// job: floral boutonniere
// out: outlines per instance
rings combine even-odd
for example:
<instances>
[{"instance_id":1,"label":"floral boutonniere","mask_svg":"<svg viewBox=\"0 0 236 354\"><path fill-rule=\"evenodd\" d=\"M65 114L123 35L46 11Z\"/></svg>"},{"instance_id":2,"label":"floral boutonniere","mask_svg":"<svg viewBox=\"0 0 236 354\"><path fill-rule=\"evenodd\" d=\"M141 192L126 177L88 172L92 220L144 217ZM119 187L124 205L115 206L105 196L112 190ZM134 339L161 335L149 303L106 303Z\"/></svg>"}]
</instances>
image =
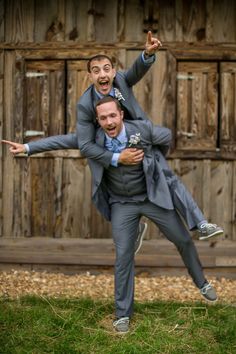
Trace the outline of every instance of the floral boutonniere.
<instances>
[{"instance_id":1,"label":"floral boutonniere","mask_svg":"<svg viewBox=\"0 0 236 354\"><path fill-rule=\"evenodd\" d=\"M115 99L116 97L118 101L122 100L125 101L125 99L122 94L119 90L120 89L114 88Z\"/></svg>"},{"instance_id":2,"label":"floral boutonniere","mask_svg":"<svg viewBox=\"0 0 236 354\"><path fill-rule=\"evenodd\" d=\"M141 140L141 135L140 133L136 133L136 134L130 136L129 143L128 141L129 145L128 145L129 147L136 146Z\"/></svg>"}]
</instances>

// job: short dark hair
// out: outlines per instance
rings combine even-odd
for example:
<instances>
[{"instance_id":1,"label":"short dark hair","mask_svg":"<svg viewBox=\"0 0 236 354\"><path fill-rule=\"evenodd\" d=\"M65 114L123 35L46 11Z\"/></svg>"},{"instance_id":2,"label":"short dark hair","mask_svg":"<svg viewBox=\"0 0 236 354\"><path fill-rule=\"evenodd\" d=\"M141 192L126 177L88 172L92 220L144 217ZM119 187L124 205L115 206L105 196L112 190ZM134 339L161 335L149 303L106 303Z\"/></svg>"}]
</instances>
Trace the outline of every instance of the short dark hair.
<instances>
[{"instance_id":1,"label":"short dark hair","mask_svg":"<svg viewBox=\"0 0 236 354\"><path fill-rule=\"evenodd\" d=\"M100 61L105 59L109 60L113 69L114 65L111 58L108 56L104 54L99 54L97 55L96 55L90 58L87 63L87 70L90 74L91 72L91 62L95 60Z\"/></svg>"},{"instance_id":2,"label":"short dark hair","mask_svg":"<svg viewBox=\"0 0 236 354\"><path fill-rule=\"evenodd\" d=\"M95 110L97 113L97 107L105 103L112 102L114 102L115 103L118 110L121 111L122 111L122 108L120 103L117 99L113 97L108 95L109 96L106 96L96 102L95 106Z\"/></svg>"}]
</instances>

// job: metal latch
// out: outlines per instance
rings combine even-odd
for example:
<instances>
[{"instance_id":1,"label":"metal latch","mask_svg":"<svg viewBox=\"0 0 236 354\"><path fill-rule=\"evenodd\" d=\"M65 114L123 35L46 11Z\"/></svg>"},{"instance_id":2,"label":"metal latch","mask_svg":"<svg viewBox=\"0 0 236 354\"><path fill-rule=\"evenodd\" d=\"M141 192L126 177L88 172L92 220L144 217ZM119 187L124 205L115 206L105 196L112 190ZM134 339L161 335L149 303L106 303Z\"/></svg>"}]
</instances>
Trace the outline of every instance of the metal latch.
<instances>
[{"instance_id":1,"label":"metal latch","mask_svg":"<svg viewBox=\"0 0 236 354\"><path fill-rule=\"evenodd\" d=\"M45 132L44 131L28 130L24 132L24 137L30 137L41 136L45 136Z\"/></svg>"},{"instance_id":2,"label":"metal latch","mask_svg":"<svg viewBox=\"0 0 236 354\"><path fill-rule=\"evenodd\" d=\"M177 131L177 136L179 137L184 136L188 138L191 138L197 135L198 134L190 132L182 131Z\"/></svg>"}]
</instances>

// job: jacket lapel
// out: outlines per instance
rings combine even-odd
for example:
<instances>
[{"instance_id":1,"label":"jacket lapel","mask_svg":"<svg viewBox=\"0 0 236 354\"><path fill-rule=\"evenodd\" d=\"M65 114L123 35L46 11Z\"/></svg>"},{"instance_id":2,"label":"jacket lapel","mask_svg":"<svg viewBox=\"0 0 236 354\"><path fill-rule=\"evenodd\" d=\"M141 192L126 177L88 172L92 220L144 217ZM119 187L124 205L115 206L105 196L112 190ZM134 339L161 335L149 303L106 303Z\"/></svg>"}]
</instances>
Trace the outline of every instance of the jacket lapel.
<instances>
[{"instance_id":1,"label":"jacket lapel","mask_svg":"<svg viewBox=\"0 0 236 354\"><path fill-rule=\"evenodd\" d=\"M125 100L120 100L120 103L122 107L123 105L125 109L126 108L129 113L130 116L134 119L136 119L132 117L135 117L135 113L133 108L131 104L129 99L127 98L129 94L129 93L123 86L123 89L119 83L118 77L117 76L114 80L114 87L118 89L121 93L124 99Z\"/></svg>"}]
</instances>

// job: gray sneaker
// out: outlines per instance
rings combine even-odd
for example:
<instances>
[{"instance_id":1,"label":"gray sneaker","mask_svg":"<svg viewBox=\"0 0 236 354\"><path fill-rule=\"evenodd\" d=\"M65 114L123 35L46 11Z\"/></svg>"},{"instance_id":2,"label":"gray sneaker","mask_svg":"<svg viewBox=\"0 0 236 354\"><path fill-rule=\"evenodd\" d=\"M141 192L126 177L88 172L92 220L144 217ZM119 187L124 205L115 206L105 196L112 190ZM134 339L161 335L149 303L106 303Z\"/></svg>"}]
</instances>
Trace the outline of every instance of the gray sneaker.
<instances>
[{"instance_id":1,"label":"gray sneaker","mask_svg":"<svg viewBox=\"0 0 236 354\"><path fill-rule=\"evenodd\" d=\"M113 322L113 326L117 332L122 333L120 334L124 333L127 333L129 330L129 317L122 317L118 319Z\"/></svg>"},{"instance_id":2,"label":"gray sneaker","mask_svg":"<svg viewBox=\"0 0 236 354\"><path fill-rule=\"evenodd\" d=\"M213 302L217 300L217 295L215 290L211 284L207 282L206 282L202 288L200 290L201 295L202 295L209 301Z\"/></svg>"},{"instance_id":3,"label":"gray sneaker","mask_svg":"<svg viewBox=\"0 0 236 354\"><path fill-rule=\"evenodd\" d=\"M200 227L198 231L200 234L199 240L202 240L207 239L213 236L220 235L224 233L223 229L215 224L207 223L206 223L201 226Z\"/></svg>"},{"instance_id":4,"label":"gray sneaker","mask_svg":"<svg viewBox=\"0 0 236 354\"><path fill-rule=\"evenodd\" d=\"M138 229L138 233L137 238L135 242L135 254L137 254L140 249L141 248L143 239L147 229L147 223L140 223Z\"/></svg>"}]
</instances>

